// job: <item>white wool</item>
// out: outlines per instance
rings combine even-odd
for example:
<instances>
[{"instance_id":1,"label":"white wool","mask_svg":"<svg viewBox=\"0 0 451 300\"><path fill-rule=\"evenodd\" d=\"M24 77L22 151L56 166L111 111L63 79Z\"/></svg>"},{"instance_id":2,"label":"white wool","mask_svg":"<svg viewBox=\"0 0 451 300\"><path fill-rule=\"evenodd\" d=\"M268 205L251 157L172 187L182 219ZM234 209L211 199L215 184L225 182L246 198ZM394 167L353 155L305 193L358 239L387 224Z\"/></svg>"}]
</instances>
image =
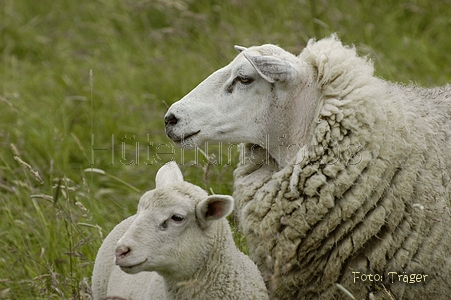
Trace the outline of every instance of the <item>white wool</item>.
<instances>
[{"instance_id":1,"label":"white wool","mask_svg":"<svg viewBox=\"0 0 451 300\"><path fill-rule=\"evenodd\" d=\"M241 162L234 174L234 197L237 203L237 214L241 228L248 241L250 255L262 272L274 297L281 299L332 299L346 297L336 286L338 282L359 299L367 297L369 291L380 292L385 288L396 298L411 299L415 298L446 299L451 293L451 181L451 86L427 89L390 83L373 76L373 65L368 59L359 57L353 47L343 46L336 36L317 41L311 40L300 55L296 57L273 45L246 48L238 47L241 52L229 65L215 72L195 89L170 108L165 118L167 135L181 145L198 145L206 141L245 142ZM425 281L414 284L390 280L389 272L427 275ZM354 282L353 271L362 274L383 274L382 282Z\"/></svg>"}]
</instances>

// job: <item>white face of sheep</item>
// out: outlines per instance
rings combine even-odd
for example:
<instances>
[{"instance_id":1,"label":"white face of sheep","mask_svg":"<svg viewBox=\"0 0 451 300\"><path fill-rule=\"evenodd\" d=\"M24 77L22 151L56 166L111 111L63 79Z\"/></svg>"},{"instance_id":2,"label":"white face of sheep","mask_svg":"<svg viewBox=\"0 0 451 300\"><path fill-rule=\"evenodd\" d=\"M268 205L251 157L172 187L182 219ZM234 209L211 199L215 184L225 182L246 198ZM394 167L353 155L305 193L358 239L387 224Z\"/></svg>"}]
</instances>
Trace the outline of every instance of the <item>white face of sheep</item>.
<instances>
[{"instance_id":1,"label":"white face of sheep","mask_svg":"<svg viewBox=\"0 0 451 300\"><path fill-rule=\"evenodd\" d=\"M316 104L317 93L314 89L313 79L314 75L311 66L290 53L274 45L264 45L256 47L246 48L235 46L241 52L229 65L213 73L186 96L171 106L165 116L166 132L167 136L180 146L190 148L208 142L253 143L268 149L268 142L277 148L283 138L286 143L302 143L308 134L309 128L312 121ZM280 157L280 153L272 153L274 158Z\"/></svg>"},{"instance_id":2,"label":"white face of sheep","mask_svg":"<svg viewBox=\"0 0 451 300\"><path fill-rule=\"evenodd\" d=\"M233 210L233 198L229 196L219 195L208 196L206 192L199 187L183 181L183 177L176 163L171 163L162 167L157 174L156 181L156 189L145 193L140 200L136 217L131 225L122 238L118 241L115 253L115 263L126 273L133 274L143 271L156 271L163 275L168 273L172 276L182 275L186 272L193 272L199 265L205 261L205 252L212 243L208 236L208 229L213 228L212 223L222 219Z\"/></svg>"}]
</instances>

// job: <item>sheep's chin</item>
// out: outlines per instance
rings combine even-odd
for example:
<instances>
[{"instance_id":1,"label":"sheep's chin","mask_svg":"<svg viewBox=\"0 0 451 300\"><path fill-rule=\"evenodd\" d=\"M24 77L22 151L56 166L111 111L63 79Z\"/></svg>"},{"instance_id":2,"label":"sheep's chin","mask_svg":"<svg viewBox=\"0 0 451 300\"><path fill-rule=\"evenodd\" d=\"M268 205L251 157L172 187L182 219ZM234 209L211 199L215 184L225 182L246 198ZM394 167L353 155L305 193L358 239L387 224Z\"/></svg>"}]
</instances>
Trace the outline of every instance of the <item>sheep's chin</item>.
<instances>
[{"instance_id":1,"label":"sheep's chin","mask_svg":"<svg viewBox=\"0 0 451 300\"><path fill-rule=\"evenodd\" d=\"M183 135L174 134L172 131L166 132L167 136L175 143L182 146L189 148L190 147L194 148L195 144L193 142L201 131L202 130L196 130L191 132L182 134Z\"/></svg>"},{"instance_id":2,"label":"sheep's chin","mask_svg":"<svg viewBox=\"0 0 451 300\"><path fill-rule=\"evenodd\" d=\"M190 150L195 149L195 148L200 146L203 141L202 137L196 133L196 134L191 135L186 138L180 139L176 138L172 139L176 146L177 146L184 149Z\"/></svg>"},{"instance_id":3,"label":"sheep's chin","mask_svg":"<svg viewBox=\"0 0 451 300\"><path fill-rule=\"evenodd\" d=\"M119 265L120 269L126 273L129 274L135 274L141 272L146 271L145 266L145 265L148 260L147 257L145 260L141 262L136 264L123 266Z\"/></svg>"}]
</instances>

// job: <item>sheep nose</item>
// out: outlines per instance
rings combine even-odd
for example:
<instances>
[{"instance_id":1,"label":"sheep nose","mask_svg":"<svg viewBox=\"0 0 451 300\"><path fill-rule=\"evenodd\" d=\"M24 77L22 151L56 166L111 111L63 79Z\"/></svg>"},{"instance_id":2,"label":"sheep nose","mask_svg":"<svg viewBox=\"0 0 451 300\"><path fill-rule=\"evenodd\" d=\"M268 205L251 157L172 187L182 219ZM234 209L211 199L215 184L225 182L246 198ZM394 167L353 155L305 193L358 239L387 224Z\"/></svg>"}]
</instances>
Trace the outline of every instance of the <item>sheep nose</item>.
<instances>
[{"instance_id":1,"label":"sheep nose","mask_svg":"<svg viewBox=\"0 0 451 300\"><path fill-rule=\"evenodd\" d=\"M164 118L164 121L166 126L170 125L174 125L177 124L178 120L178 118L172 113L167 114Z\"/></svg>"},{"instance_id":2,"label":"sheep nose","mask_svg":"<svg viewBox=\"0 0 451 300\"><path fill-rule=\"evenodd\" d=\"M129 247L125 246L121 245L123 246L118 246L115 250L116 261L117 260L124 259L127 255L131 253L131 249Z\"/></svg>"}]
</instances>

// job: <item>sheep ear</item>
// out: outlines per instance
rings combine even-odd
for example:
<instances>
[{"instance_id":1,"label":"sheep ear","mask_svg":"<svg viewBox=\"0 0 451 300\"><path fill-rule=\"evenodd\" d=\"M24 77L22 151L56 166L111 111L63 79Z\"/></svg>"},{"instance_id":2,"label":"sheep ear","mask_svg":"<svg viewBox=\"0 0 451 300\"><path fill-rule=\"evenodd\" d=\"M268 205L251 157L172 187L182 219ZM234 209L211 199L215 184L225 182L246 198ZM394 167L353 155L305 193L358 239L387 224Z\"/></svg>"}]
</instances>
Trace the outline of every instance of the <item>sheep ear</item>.
<instances>
[{"instance_id":1,"label":"sheep ear","mask_svg":"<svg viewBox=\"0 0 451 300\"><path fill-rule=\"evenodd\" d=\"M156 175L156 188L161 188L178 182L182 182L183 180L183 176L180 169L175 161L171 161L159 169Z\"/></svg>"},{"instance_id":2,"label":"sheep ear","mask_svg":"<svg viewBox=\"0 0 451 300\"><path fill-rule=\"evenodd\" d=\"M212 195L198 203L196 209L196 213L198 221L200 226L203 230L209 227L212 221L218 220L225 217L230 214L233 210L234 206L234 200L231 196L225 195Z\"/></svg>"},{"instance_id":3,"label":"sheep ear","mask_svg":"<svg viewBox=\"0 0 451 300\"><path fill-rule=\"evenodd\" d=\"M289 62L279 58L271 56L252 56L247 53L243 53L246 58L264 79L271 83L278 82L286 82L295 77L296 73L297 73L295 67Z\"/></svg>"},{"instance_id":4,"label":"sheep ear","mask_svg":"<svg viewBox=\"0 0 451 300\"><path fill-rule=\"evenodd\" d=\"M235 45L234 48L239 52L241 52L247 49L246 47Z\"/></svg>"}]
</instances>

